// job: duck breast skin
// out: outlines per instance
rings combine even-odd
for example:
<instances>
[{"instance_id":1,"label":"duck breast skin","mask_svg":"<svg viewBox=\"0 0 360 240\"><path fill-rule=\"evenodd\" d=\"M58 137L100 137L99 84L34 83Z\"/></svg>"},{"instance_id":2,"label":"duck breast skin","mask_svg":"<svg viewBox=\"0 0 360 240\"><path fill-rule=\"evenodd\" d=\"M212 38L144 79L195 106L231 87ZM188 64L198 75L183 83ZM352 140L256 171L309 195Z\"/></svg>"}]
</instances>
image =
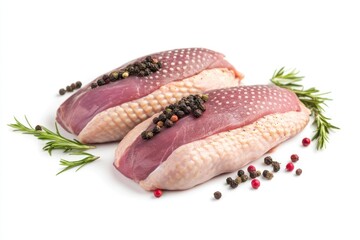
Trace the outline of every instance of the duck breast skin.
<instances>
[{"instance_id":1,"label":"duck breast skin","mask_svg":"<svg viewBox=\"0 0 360 240\"><path fill-rule=\"evenodd\" d=\"M188 115L178 121L170 128L166 128L149 140L145 140L140 136L143 131L153 128L154 124L150 119L145 121L129 132L127 136L120 142L116 151L114 165L121 173L137 182L146 190L160 189L177 190L190 188L223 173L236 171L248 163L259 158L271 149L300 132L308 124L310 111L302 104L293 92L275 86L265 85L258 85L254 86L242 86L208 91L208 100L205 104L206 110L199 119Z\"/></svg>"},{"instance_id":2,"label":"duck breast skin","mask_svg":"<svg viewBox=\"0 0 360 240\"><path fill-rule=\"evenodd\" d=\"M237 86L243 77L233 66L224 59L224 55L207 49L199 48L189 48L185 49L177 49L148 55L125 64L120 67L100 76L90 83L86 85L66 100L57 111L57 122L66 130L76 135L81 142L88 143L97 143L121 140L136 125L162 110L166 106L179 100L185 96L214 89ZM131 74L123 78L123 73L128 69L129 65L136 66L139 71L147 65L138 64L150 59L157 62L156 68L152 69L153 65L146 69L140 74ZM96 86L100 80L100 86L91 88L91 84ZM113 77L115 72L117 79ZM152 73L149 69L154 70Z\"/></svg>"}]
</instances>

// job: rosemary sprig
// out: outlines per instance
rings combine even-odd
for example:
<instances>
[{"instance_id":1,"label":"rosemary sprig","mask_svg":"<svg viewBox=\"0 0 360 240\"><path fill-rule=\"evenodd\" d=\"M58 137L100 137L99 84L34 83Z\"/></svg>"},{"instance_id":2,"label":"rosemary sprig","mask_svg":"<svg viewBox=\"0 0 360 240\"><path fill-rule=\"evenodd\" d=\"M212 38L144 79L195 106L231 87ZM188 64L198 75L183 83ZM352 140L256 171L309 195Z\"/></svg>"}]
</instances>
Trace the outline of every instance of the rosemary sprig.
<instances>
[{"instance_id":1,"label":"rosemary sprig","mask_svg":"<svg viewBox=\"0 0 360 240\"><path fill-rule=\"evenodd\" d=\"M56 133L43 126L37 126L34 129L29 122L26 116L25 117L28 126L26 126L15 118L16 124L9 124L15 131L19 131L25 134L29 134L33 135L39 139L47 141L42 150L49 152L50 156L53 150L63 150L64 152L68 152L72 155L80 155L85 156L83 159L72 161L61 159L59 164L66 167L56 174L58 175L63 172L73 168L78 167L76 171L80 169L85 165L100 158L84 151L95 148L96 147L84 144L75 139L71 140L66 138L60 134L57 124L55 122Z\"/></svg>"},{"instance_id":2,"label":"rosemary sprig","mask_svg":"<svg viewBox=\"0 0 360 240\"><path fill-rule=\"evenodd\" d=\"M55 123L56 132L51 131L43 126L41 126L41 129L37 130L31 126L26 116L25 117L28 126L26 126L19 121L15 118L16 124L9 124L10 127L14 128L14 131L19 131L25 134L29 134L33 135L39 139L48 141L43 148L44 151L48 151L51 156L52 151L56 149L61 150L65 152L76 151L81 151L95 148L95 146L86 145L82 143L75 139L71 140L64 137L60 134L57 124Z\"/></svg>"},{"instance_id":3,"label":"rosemary sprig","mask_svg":"<svg viewBox=\"0 0 360 240\"><path fill-rule=\"evenodd\" d=\"M63 172L73 168L78 167L76 170L77 171L87 164L99 159L99 157L85 152L75 152L70 155L85 155L86 157L82 158L84 159L74 161L70 161L63 159L60 160L60 165L64 166L66 167L55 175L58 175Z\"/></svg>"},{"instance_id":4,"label":"rosemary sprig","mask_svg":"<svg viewBox=\"0 0 360 240\"><path fill-rule=\"evenodd\" d=\"M292 91L297 95L299 99L306 107L310 109L313 117L315 118L313 123L316 127L315 133L311 140L317 140L317 150L324 149L329 139L329 134L331 130L340 129L329 122L331 119L324 116L324 106L326 106L326 101L332 100L332 99L324 97L328 93L320 93L319 89L313 88L306 89L299 83L304 77L298 75L300 71L294 70L286 72L284 66L279 70L275 71L271 79L270 79L272 83L280 87L288 89Z\"/></svg>"}]
</instances>

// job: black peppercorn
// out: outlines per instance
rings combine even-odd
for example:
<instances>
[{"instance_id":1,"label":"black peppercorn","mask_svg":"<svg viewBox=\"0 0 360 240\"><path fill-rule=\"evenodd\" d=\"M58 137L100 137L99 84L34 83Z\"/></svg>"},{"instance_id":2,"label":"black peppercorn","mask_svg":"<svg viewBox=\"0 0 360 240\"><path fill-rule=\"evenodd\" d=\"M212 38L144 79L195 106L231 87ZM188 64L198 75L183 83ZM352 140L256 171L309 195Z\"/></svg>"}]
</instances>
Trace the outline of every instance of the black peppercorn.
<instances>
[{"instance_id":1,"label":"black peppercorn","mask_svg":"<svg viewBox=\"0 0 360 240\"><path fill-rule=\"evenodd\" d=\"M147 76L151 74L152 73L150 69L148 68L147 68L143 71L145 71L145 76Z\"/></svg>"},{"instance_id":2,"label":"black peppercorn","mask_svg":"<svg viewBox=\"0 0 360 240\"><path fill-rule=\"evenodd\" d=\"M158 116L158 120L161 121L165 122L166 118L165 114L161 113L163 114L161 114Z\"/></svg>"},{"instance_id":3,"label":"black peppercorn","mask_svg":"<svg viewBox=\"0 0 360 240\"><path fill-rule=\"evenodd\" d=\"M97 80L98 87L99 86L105 85L105 81L102 79L101 79Z\"/></svg>"},{"instance_id":4,"label":"black peppercorn","mask_svg":"<svg viewBox=\"0 0 360 240\"><path fill-rule=\"evenodd\" d=\"M300 176L302 173L302 168L301 170L300 168L296 170L296 175Z\"/></svg>"},{"instance_id":5,"label":"black peppercorn","mask_svg":"<svg viewBox=\"0 0 360 240\"><path fill-rule=\"evenodd\" d=\"M273 178L273 174L267 170L264 170L262 175L264 175L262 176L269 180L271 180Z\"/></svg>"},{"instance_id":6,"label":"black peppercorn","mask_svg":"<svg viewBox=\"0 0 360 240\"><path fill-rule=\"evenodd\" d=\"M229 176L226 180L226 183L229 184L234 180L230 177Z\"/></svg>"},{"instance_id":7,"label":"black peppercorn","mask_svg":"<svg viewBox=\"0 0 360 240\"><path fill-rule=\"evenodd\" d=\"M215 192L214 193L214 198L218 200L218 198L219 200L222 196L221 192L217 191Z\"/></svg>"},{"instance_id":8,"label":"black peppercorn","mask_svg":"<svg viewBox=\"0 0 360 240\"><path fill-rule=\"evenodd\" d=\"M261 172L262 171L258 170L256 172L257 177L260 177L261 176Z\"/></svg>"},{"instance_id":9,"label":"black peppercorn","mask_svg":"<svg viewBox=\"0 0 360 240\"><path fill-rule=\"evenodd\" d=\"M161 129L161 127L157 126L156 124L152 130L153 133L155 134L160 133Z\"/></svg>"},{"instance_id":10,"label":"black peppercorn","mask_svg":"<svg viewBox=\"0 0 360 240\"><path fill-rule=\"evenodd\" d=\"M246 173L242 170L239 170L237 173L238 176L240 177Z\"/></svg>"},{"instance_id":11,"label":"black peppercorn","mask_svg":"<svg viewBox=\"0 0 360 240\"><path fill-rule=\"evenodd\" d=\"M152 65L151 63L149 67L152 72L155 72L159 70L159 69L158 65L153 63Z\"/></svg>"},{"instance_id":12,"label":"black peppercorn","mask_svg":"<svg viewBox=\"0 0 360 240\"><path fill-rule=\"evenodd\" d=\"M98 86L97 83L93 82L91 85L92 90L93 89L97 87Z\"/></svg>"},{"instance_id":13,"label":"black peppercorn","mask_svg":"<svg viewBox=\"0 0 360 240\"><path fill-rule=\"evenodd\" d=\"M70 86L66 86L66 91L71 92L72 92L72 90Z\"/></svg>"},{"instance_id":14,"label":"black peppercorn","mask_svg":"<svg viewBox=\"0 0 360 240\"><path fill-rule=\"evenodd\" d=\"M167 119L166 119L164 123L164 126L168 128L169 128L173 126L173 122L171 120Z\"/></svg>"},{"instance_id":15,"label":"black peppercorn","mask_svg":"<svg viewBox=\"0 0 360 240\"><path fill-rule=\"evenodd\" d=\"M233 182L230 182L230 187L234 189L238 187L238 185L235 181L231 181Z\"/></svg>"},{"instance_id":16,"label":"black peppercorn","mask_svg":"<svg viewBox=\"0 0 360 240\"><path fill-rule=\"evenodd\" d=\"M158 124L156 123L160 120L158 119L160 118L156 117L154 118L153 119L153 123L156 124Z\"/></svg>"},{"instance_id":17,"label":"black peppercorn","mask_svg":"<svg viewBox=\"0 0 360 240\"><path fill-rule=\"evenodd\" d=\"M147 56L145 59L146 61L152 63L153 61L152 57L151 56Z\"/></svg>"},{"instance_id":18,"label":"black peppercorn","mask_svg":"<svg viewBox=\"0 0 360 240\"><path fill-rule=\"evenodd\" d=\"M36 125L35 130L37 131L41 131L42 129L43 128L39 125Z\"/></svg>"},{"instance_id":19,"label":"black peppercorn","mask_svg":"<svg viewBox=\"0 0 360 240\"><path fill-rule=\"evenodd\" d=\"M144 75L146 74L144 70L140 70L138 74L139 78L140 77L146 76Z\"/></svg>"},{"instance_id":20,"label":"black peppercorn","mask_svg":"<svg viewBox=\"0 0 360 240\"><path fill-rule=\"evenodd\" d=\"M275 161L273 161L272 164L273 170L274 172L278 172L280 169L280 163L279 163Z\"/></svg>"},{"instance_id":21,"label":"black peppercorn","mask_svg":"<svg viewBox=\"0 0 360 240\"><path fill-rule=\"evenodd\" d=\"M75 84L77 89L80 88L81 88L82 84L80 81L77 81Z\"/></svg>"},{"instance_id":22,"label":"black peppercorn","mask_svg":"<svg viewBox=\"0 0 360 240\"><path fill-rule=\"evenodd\" d=\"M257 176L256 170L255 172L250 172L250 174L249 172L250 178L255 179Z\"/></svg>"},{"instance_id":23,"label":"black peppercorn","mask_svg":"<svg viewBox=\"0 0 360 240\"><path fill-rule=\"evenodd\" d=\"M109 78L109 76L105 74L105 75L102 76L102 79L105 80Z\"/></svg>"},{"instance_id":24,"label":"black peppercorn","mask_svg":"<svg viewBox=\"0 0 360 240\"><path fill-rule=\"evenodd\" d=\"M141 133L141 137L145 140L151 139L153 136L154 135L153 132L149 131L145 131Z\"/></svg>"},{"instance_id":25,"label":"black peppercorn","mask_svg":"<svg viewBox=\"0 0 360 240\"><path fill-rule=\"evenodd\" d=\"M268 170L264 170L262 174L265 178L266 176L269 172Z\"/></svg>"},{"instance_id":26,"label":"black peppercorn","mask_svg":"<svg viewBox=\"0 0 360 240\"><path fill-rule=\"evenodd\" d=\"M161 68L162 67L162 63L159 61L157 62L158 68Z\"/></svg>"},{"instance_id":27,"label":"black peppercorn","mask_svg":"<svg viewBox=\"0 0 360 240\"><path fill-rule=\"evenodd\" d=\"M193 115L195 118L199 118L202 114L202 111L199 109L195 109L197 110L193 111Z\"/></svg>"},{"instance_id":28,"label":"black peppercorn","mask_svg":"<svg viewBox=\"0 0 360 240\"><path fill-rule=\"evenodd\" d=\"M245 174L241 176L241 178L242 182L246 182L248 179L248 175Z\"/></svg>"},{"instance_id":29,"label":"black peppercorn","mask_svg":"<svg viewBox=\"0 0 360 240\"><path fill-rule=\"evenodd\" d=\"M76 84L74 83L73 82L70 86L70 87L72 90L72 91L76 89Z\"/></svg>"},{"instance_id":30,"label":"black peppercorn","mask_svg":"<svg viewBox=\"0 0 360 240\"><path fill-rule=\"evenodd\" d=\"M179 111L176 112L176 115L180 118L184 117L185 115L184 111L179 110Z\"/></svg>"},{"instance_id":31,"label":"black peppercorn","mask_svg":"<svg viewBox=\"0 0 360 240\"><path fill-rule=\"evenodd\" d=\"M62 87L59 91L60 96L61 95L64 95L66 92L67 91L63 88Z\"/></svg>"},{"instance_id":32,"label":"black peppercorn","mask_svg":"<svg viewBox=\"0 0 360 240\"><path fill-rule=\"evenodd\" d=\"M273 161L271 157L269 156L268 156L264 158L264 163L267 165L271 165Z\"/></svg>"}]
</instances>

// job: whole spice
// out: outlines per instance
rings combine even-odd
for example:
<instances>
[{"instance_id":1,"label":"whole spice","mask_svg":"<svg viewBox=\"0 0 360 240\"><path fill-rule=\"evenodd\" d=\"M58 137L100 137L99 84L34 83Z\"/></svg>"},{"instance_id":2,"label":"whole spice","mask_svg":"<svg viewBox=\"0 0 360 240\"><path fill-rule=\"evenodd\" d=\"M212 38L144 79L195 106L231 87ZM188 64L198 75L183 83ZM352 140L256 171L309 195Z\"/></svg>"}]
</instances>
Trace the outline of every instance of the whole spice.
<instances>
[{"instance_id":1,"label":"whole spice","mask_svg":"<svg viewBox=\"0 0 360 240\"><path fill-rule=\"evenodd\" d=\"M214 191L214 198L217 200L221 198L222 196L221 192L220 191L216 191L215 193Z\"/></svg>"},{"instance_id":2,"label":"whole spice","mask_svg":"<svg viewBox=\"0 0 360 240\"><path fill-rule=\"evenodd\" d=\"M226 183L229 184L234 180L230 177L229 176L226 180Z\"/></svg>"},{"instance_id":3,"label":"whole spice","mask_svg":"<svg viewBox=\"0 0 360 240\"><path fill-rule=\"evenodd\" d=\"M93 89L97 87L98 86L96 82L93 82L91 85L92 90Z\"/></svg>"},{"instance_id":4,"label":"whole spice","mask_svg":"<svg viewBox=\"0 0 360 240\"><path fill-rule=\"evenodd\" d=\"M241 177L236 177L234 181L238 184L240 184L242 182Z\"/></svg>"},{"instance_id":5,"label":"whole spice","mask_svg":"<svg viewBox=\"0 0 360 240\"><path fill-rule=\"evenodd\" d=\"M300 176L302 173L302 168L301 170L300 168L296 170L296 175Z\"/></svg>"},{"instance_id":6,"label":"whole spice","mask_svg":"<svg viewBox=\"0 0 360 240\"><path fill-rule=\"evenodd\" d=\"M158 121L157 124L157 126L161 127L160 128L164 126L164 122L162 121Z\"/></svg>"},{"instance_id":7,"label":"whole spice","mask_svg":"<svg viewBox=\"0 0 360 240\"><path fill-rule=\"evenodd\" d=\"M248 166L247 170L249 173L254 172L256 172L256 168L252 165Z\"/></svg>"},{"instance_id":8,"label":"whole spice","mask_svg":"<svg viewBox=\"0 0 360 240\"><path fill-rule=\"evenodd\" d=\"M272 164L273 170L274 172L278 172L280 169L280 163L276 161L273 161Z\"/></svg>"},{"instance_id":9,"label":"whole spice","mask_svg":"<svg viewBox=\"0 0 360 240\"><path fill-rule=\"evenodd\" d=\"M153 134L155 134L160 133L161 129L161 127L160 127L156 125L155 125L153 129L152 130Z\"/></svg>"},{"instance_id":10,"label":"whole spice","mask_svg":"<svg viewBox=\"0 0 360 240\"><path fill-rule=\"evenodd\" d=\"M305 147L310 145L311 141L309 138L304 138L302 141L302 145L305 146Z\"/></svg>"},{"instance_id":11,"label":"whole spice","mask_svg":"<svg viewBox=\"0 0 360 240\"><path fill-rule=\"evenodd\" d=\"M291 162L289 162L286 166L286 170L289 171L293 171L294 169L294 164Z\"/></svg>"},{"instance_id":12,"label":"whole spice","mask_svg":"<svg viewBox=\"0 0 360 240\"><path fill-rule=\"evenodd\" d=\"M263 174L263 177L267 178L265 179L271 180L273 178L273 174L269 171L268 170L264 170L262 176Z\"/></svg>"},{"instance_id":13,"label":"whole spice","mask_svg":"<svg viewBox=\"0 0 360 240\"><path fill-rule=\"evenodd\" d=\"M242 170L239 170L237 173L238 176L240 177L246 173Z\"/></svg>"},{"instance_id":14,"label":"whole spice","mask_svg":"<svg viewBox=\"0 0 360 240\"><path fill-rule=\"evenodd\" d=\"M202 111L199 109L197 109L193 111L193 115L195 118L199 118L202 114Z\"/></svg>"},{"instance_id":15,"label":"whole spice","mask_svg":"<svg viewBox=\"0 0 360 240\"><path fill-rule=\"evenodd\" d=\"M261 176L261 171L259 170L256 171L256 176L259 177Z\"/></svg>"},{"instance_id":16,"label":"whole spice","mask_svg":"<svg viewBox=\"0 0 360 240\"><path fill-rule=\"evenodd\" d=\"M249 173L250 177L250 178L254 179L258 176L257 175L256 171L251 172Z\"/></svg>"},{"instance_id":17,"label":"whole spice","mask_svg":"<svg viewBox=\"0 0 360 240\"><path fill-rule=\"evenodd\" d=\"M171 120L167 119L166 118L164 125L165 127L169 128L173 126L173 122Z\"/></svg>"},{"instance_id":18,"label":"whole spice","mask_svg":"<svg viewBox=\"0 0 360 240\"><path fill-rule=\"evenodd\" d=\"M296 154L292 154L291 157L290 156L292 162L297 162L299 160L299 156Z\"/></svg>"},{"instance_id":19,"label":"whole spice","mask_svg":"<svg viewBox=\"0 0 360 240\"><path fill-rule=\"evenodd\" d=\"M172 122L177 122L178 120L178 116L176 115L172 115L170 119Z\"/></svg>"},{"instance_id":20,"label":"whole spice","mask_svg":"<svg viewBox=\"0 0 360 240\"><path fill-rule=\"evenodd\" d=\"M146 140L151 139L154 135L152 131L144 131L141 133L141 137Z\"/></svg>"},{"instance_id":21,"label":"whole spice","mask_svg":"<svg viewBox=\"0 0 360 240\"><path fill-rule=\"evenodd\" d=\"M68 92L72 92L73 90L70 86L66 86L66 91Z\"/></svg>"},{"instance_id":22,"label":"whole spice","mask_svg":"<svg viewBox=\"0 0 360 240\"><path fill-rule=\"evenodd\" d=\"M233 182L230 182L230 187L234 189L238 187L238 185L235 181L231 181Z\"/></svg>"},{"instance_id":23,"label":"whole spice","mask_svg":"<svg viewBox=\"0 0 360 240\"><path fill-rule=\"evenodd\" d=\"M245 174L241 176L241 178L242 182L246 182L248 179L249 178L248 175Z\"/></svg>"},{"instance_id":24,"label":"whole spice","mask_svg":"<svg viewBox=\"0 0 360 240\"><path fill-rule=\"evenodd\" d=\"M267 165L271 165L273 161L271 156L268 156L264 158L264 163Z\"/></svg>"},{"instance_id":25,"label":"whole spice","mask_svg":"<svg viewBox=\"0 0 360 240\"><path fill-rule=\"evenodd\" d=\"M35 130L40 131L42 130L42 127L40 125L36 125Z\"/></svg>"},{"instance_id":26,"label":"whole spice","mask_svg":"<svg viewBox=\"0 0 360 240\"><path fill-rule=\"evenodd\" d=\"M160 198L161 197L163 193L161 189L156 189L156 191L155 189L153 193L156 198Z\"/></svg>"},{"instance_id":27,"label":"whole spice","mask_svg":"<svg viewBox=\"0 0 360 240\"><path fill-rule=\"evenodd\" d=\"M77 81L75 84L77 89L81 88L82 84L81 81Z\"/></svg>"},{"instance_id":28,"label":"whole spice","mask_svg":"<svg viewBox=\"0 0 360 240\"><path fill-rule=\"evenodd\" d=\"M260 181L257 179L253 179L251 182L252 188L257 189L260 187Z\"/></svg>"},{"instance_id":29,"label":"whole spice","mask_svg":"<svg viewBox=\"0 0 360 240\"><path fill-rule=\"evenodd\" d=\"M72 91L76 89L76 84L74 83L73 82L70 86L70 87Z\"/></svg>"},{"instance_id":30,"label":"whole spice","mask_svg":"<svg viewBox=\"0 0 360 240\"><path fill-rule=\"evenodd\" d=\"M63 88L62 87L59 91L60 96L61 95L64 95L66 92L67 91Z\"/></svg>"}]
</instances>

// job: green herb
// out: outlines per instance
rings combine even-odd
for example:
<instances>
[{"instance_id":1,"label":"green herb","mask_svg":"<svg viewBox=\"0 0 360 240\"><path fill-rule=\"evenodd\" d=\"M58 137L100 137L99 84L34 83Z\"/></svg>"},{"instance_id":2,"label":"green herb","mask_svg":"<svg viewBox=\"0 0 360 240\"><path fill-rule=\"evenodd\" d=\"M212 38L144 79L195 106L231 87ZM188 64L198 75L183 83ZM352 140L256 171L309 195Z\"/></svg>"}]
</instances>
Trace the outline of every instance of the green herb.
<instances>
[{"instance_id":1,"label":"green herb","mask_svg":"<svg viewBox=\"0 0 360 240\"><path fill-rule=\"evenodd\" d=\"M14 131L19 131L25 134L29 134L33 135L39 139L47 141L42 150L49 152L50 156L53 150L62 150L65 152L70 152L71 155L81 155L86 156L82 159L74 161L70 161L62 159L60 160L60 164L66 167L56 175L73 168L78 167L76 171L83 167L85 165L94 161L98 159L99 157L85 152L83 151L95 148L95 146L86 145L82 143L75 139L71 140L64 137L60 134L57 124L55 123L56 132L51 131L43 126L37 125L34 129L28 120L25 115L25 118L28 126L26 126L15 118L16 124L9 124L10 127L14 128Z\"/></svg>"},{"instance_id":2,"label":"green herb","mask_svg":"<svg viewBox=\"0 0 360 240\"><path fill-rule=\"evenodd\" d=\"M58 175L63 172L73 168L78 167L76 170L77 171L83 167L83 166L96 160L100 158L99 157L85 152L75 152L70 155L85 155L86 157L82 158L84 159L74 161L70 161L62 159L60 161L60 165L65 166L65 168L56 174Z\"/></svg>"},{"instance_id":3,"label":"green herb","mask_svg":"<svg viewBox=\"0 0 360 240\"><path fill-rule=\"evenodd\" d=\"M317 149L319 150L325 148L326 143L329 139L329 134L331 130L340 129L329 122L331 119L324 116L324 106L326 106L326 101L332 100L323 96L328 93L320 93L319 89L313 88L305 89L299 82L303 80L304 76L299 76L299 71L295 70L290 71L286 71L283 66L279 71L275 71L271 79L270 79L272 83L280 87L288 89L294 92L302 103L311 110L312 116L315 118L313 123L317 128L313 137L312 136L312 140L317 140Z\"/></svg>"},{"instance_id":4,"label":"green herb","mask_svg":"<svg viewBox=\"0 0 360 240\"><path fill-rule=\"evenodd\" d=\"M57 124L55 123L56 132L51 131L43 126L41 126L42 130L37 130L32 127L25 115L25 119L28 125L26 126L15 118L16 124L9 124L10 127L14 128L14 131L19 131L25 134L29 134L33 135L39 139L48 141L43 148L44 151L48 151L51 156L52 150L64 150L64 152L79 151L91 149L95 148L95 146L86 145L82 143L75 139L71 140L64 137L59 132Z\"/></svg>"}]
</instances>

